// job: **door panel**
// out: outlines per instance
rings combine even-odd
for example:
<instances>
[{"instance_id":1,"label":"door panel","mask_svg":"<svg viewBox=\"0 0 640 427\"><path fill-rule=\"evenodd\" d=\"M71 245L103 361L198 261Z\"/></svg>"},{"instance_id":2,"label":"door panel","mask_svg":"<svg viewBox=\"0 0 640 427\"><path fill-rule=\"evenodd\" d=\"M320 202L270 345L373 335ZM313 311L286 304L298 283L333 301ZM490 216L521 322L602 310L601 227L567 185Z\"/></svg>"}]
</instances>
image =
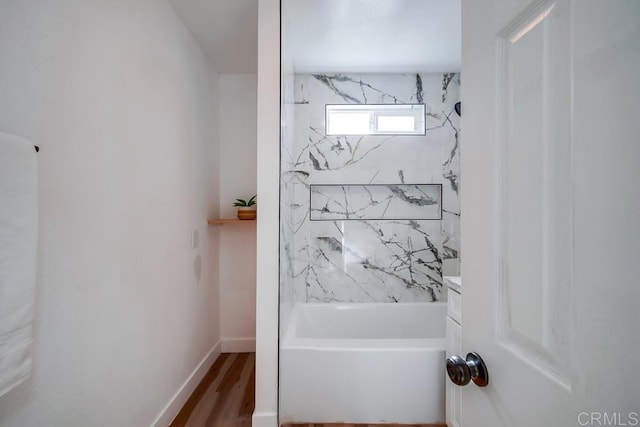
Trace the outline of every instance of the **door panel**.
<instances>
[{"instance_id":1,"label":"door panel","mask_svg":"<svg viewBox=\"0 0 640 427\"><path fill-rule=\"evenodd\" d=\"M497 112L497 185L498 209L495 228L498 235L498 340L520 357L569 387L568 362L568 347L569 323L566 309L570 298L572 261L571 244L571 154L569 88L569 26L566 2L540 1L520 13L498 34L496 55L498 107Z\"/></svg>"},{"instance_id":2,"label":"door panel","mask_svg":"<svg viewBox=\"0 0 640 427\"><path fill-rule=\"evenodd\" d=\"M462 273L464 286L462 344L463 355L474 350L484 358L490 373L490 386L481 389L471 385L463 388L462 427L505 426L637 425L640 376L637 369L622 369L640 349L637 327L640 323L640 287L635 285L640 274L640 166L640 125L635 105L640 99L640 1L628 0L485 1L463 0L463 90L461 193Z\"/></svg>"}]
</instances>

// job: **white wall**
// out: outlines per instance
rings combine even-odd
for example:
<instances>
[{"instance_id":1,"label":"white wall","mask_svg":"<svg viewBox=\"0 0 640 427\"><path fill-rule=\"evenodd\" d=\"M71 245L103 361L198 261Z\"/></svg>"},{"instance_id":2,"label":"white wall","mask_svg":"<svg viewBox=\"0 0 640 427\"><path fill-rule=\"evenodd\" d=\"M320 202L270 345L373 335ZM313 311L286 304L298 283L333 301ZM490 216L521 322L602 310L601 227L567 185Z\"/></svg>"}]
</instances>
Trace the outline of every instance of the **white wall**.
<instances>
[{"instance_id":1,"label":"white wall","mask_svg":"<svg viewBox=\"0 0 640 427\"><path fill-rule=\"evenodd\" d=\"M220 210L222 218L236 218L236 208L232 206L236 198L246 199L257 193L256 171L257 93L257 76L253 74L220 74L220 180ZM220 237L220 300L222 348L223 352L248 351L255 351L256 265L256 222L248 222L240 224L229 224L219 227Z\"/></svg>"},{"instance_id":2,"label":"white wall","mask_svg":"<svg viewBox=\"0 0 640 427\"><path fill-rule=\"evenodd\" d=\"M0 399L0 425L4 427L59 426L149 426L218 340L217 266L208 262L206 217L219 209L215 165L217 161L217 74L166 0L3 0L0 5L0 129L27 137L40 146L40 238L35 328L34 370L30 381ZM189 236L194 228L200 231L202 247L192 251ZM198 281L197 266L204 268Z\"/></svg>"},{"instance_id":3,"label":"white wall","mask_svg":"<svg viewBox=\"0 0 640 427\"><path fill-rule=\"evenodd\" d=\"M256 327L256 404L253 420L253 427L277 427L278 341L278 279L279 177L279 148L280 58L280 14L278 0L259 0L258 73L258 119L257 160L258 194L260 202L260 218L257 225L257 284Z\"/></svg>"}]
</instances>

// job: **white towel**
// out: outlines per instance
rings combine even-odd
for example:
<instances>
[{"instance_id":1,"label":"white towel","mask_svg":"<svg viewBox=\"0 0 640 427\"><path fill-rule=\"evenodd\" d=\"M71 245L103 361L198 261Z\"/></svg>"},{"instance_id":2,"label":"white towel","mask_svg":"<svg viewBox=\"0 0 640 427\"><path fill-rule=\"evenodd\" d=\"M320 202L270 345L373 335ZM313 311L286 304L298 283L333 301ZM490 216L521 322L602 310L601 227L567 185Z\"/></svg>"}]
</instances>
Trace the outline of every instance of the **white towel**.
<instances>
[{"instance_id":1,"label":"white towel","mask_svg":"<svg viewBox=\"0 0 640 427\"><path fill-rule=\"evenodd\" d=\"M37 167L36 154L33 144L21 137L0 132L0 397L27 380L31 370L32 324L35 294L38 214L37 193Z\"/></svg>"}]
</instances>

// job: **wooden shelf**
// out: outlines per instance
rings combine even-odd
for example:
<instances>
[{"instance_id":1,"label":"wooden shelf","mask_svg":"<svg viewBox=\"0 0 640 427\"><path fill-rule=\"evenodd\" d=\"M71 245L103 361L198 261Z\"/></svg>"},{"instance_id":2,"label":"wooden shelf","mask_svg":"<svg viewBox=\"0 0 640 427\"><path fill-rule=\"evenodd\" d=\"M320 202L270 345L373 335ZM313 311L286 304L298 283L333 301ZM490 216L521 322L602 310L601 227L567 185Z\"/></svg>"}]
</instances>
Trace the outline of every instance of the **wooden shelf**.
<instances>
[{"instance_id":1,"label":"wooden shelf","mask_svg":"<svg viewBox=\"0 0 640 427\"><path fill-rule=\"evenodd\" d=\"M255 224L256 223L256 219L250 220L228 219L209 219L208 221L208 225L219 225L230 224L247 223L251 223Z\"/></svg>"}]
</instances>

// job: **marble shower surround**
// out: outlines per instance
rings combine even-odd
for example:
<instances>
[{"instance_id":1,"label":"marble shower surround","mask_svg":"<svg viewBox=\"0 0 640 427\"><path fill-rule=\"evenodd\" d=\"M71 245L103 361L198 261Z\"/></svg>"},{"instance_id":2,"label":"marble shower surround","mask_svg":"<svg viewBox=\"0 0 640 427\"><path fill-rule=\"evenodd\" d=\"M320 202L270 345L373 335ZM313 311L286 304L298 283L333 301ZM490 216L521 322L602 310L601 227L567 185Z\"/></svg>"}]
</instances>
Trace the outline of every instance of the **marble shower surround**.
<instances>
[{"instance_id":1,"label":"marble shower surround","mask_svg":"<svg viewBox=\"0 0 640 427\"><path fill-rule=\"evenodd\" d=\"M351 220L355 219L368 220L384 219L388 220L409 219L441 220L442 216L441 199L441 184L395 184L389 185L377 184L355 185L312 185L310 189L310 220Z\"/></svg>"},{"instance_id":2,"label":"marble shower surround","mask_svg":"<svg viewBox=\"0 0 640 427\"><path fill-rule=\"evenodd\" d=\"M458 265L459 219L458 191L459 159L458 137L459 119L453 107L458 101L459 75L454 73L439 74L320 74L295 76L293 115L289 119L287 135L283 135L281 150L281 279L282 293L293 293L296 302L398 302L437 301L446 299L442 282L443 264L447 274L454 273ZM366 104L425 103L427 112L427 135L326 136L324 128L325 104ZM410 210L421 204L437 209L440 216L416 216ZM394 215L404 219L385 219L380 203L394 198ZM365 189L372 184L383 193L374 197ZM437 184L438 194L428 189L436 186L414 187L414 183ZM397 200L412 200L405 211ZM321 191L338 188L339 192ZM425 193L417 198L416 191ZM349 220L339 219L348 214ZM343 198L350 191L348 200Z\"/></svg>"}]
</instances>

